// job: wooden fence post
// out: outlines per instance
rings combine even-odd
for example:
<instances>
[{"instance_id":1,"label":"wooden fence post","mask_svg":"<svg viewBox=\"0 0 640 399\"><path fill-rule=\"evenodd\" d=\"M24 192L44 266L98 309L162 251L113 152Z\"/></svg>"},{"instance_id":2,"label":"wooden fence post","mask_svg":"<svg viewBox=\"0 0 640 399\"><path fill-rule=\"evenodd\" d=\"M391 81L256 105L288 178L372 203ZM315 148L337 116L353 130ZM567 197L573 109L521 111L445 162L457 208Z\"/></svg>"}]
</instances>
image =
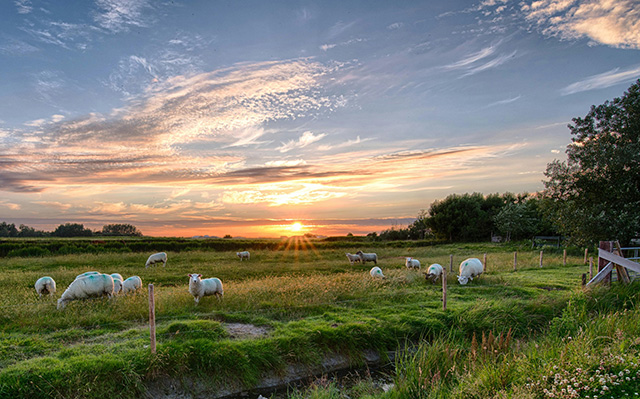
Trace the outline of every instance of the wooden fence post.
<instances>
[{"instance_id":1,"label":"wooden fence post","mask_svg":"<svg viewBox=\"0 0 640 399\"><path fill-rule=\"evenodd\" d=\"M587 264L588 248L585 248L584 258L584 262L582 263Z\"/></svg>"},{"instance_id":2,"label":"wooden fence post","mask_svg":"<svg viewBox=\"0 0 640 399\"><path fill-rule=\"evenodd\" d=\"M450 272L453 272L453 254L451 254L450 257Z\"/></svg>"},{"instance_id":3,"label":"wooden fence post","mask_svg":"<svg viewBox=\"0 0 640 399\"><path fill-rule=\"evenodd\" d=\"M563 251L563 266L566 266L567 262L567 251L565 248Z\"/></svg>"},{"instance_id":4,"label":"wooden fence post","mask_svg":"<svg viewBox=\"0 0 640 399\"><path fill-rule=\"evenodd\" d=\"M443 311L446 311L447 301L447 274L446 270L443 270L442 279L442 292L443 298L442 296L443 307Z\"/></svg>"},{"instance_id":5,"label":"wooden fence post","mask_svg":"<svg viewBox=\"0 0 640 399\"><path fill-rule=\"evenodd\" d=\"M515 251L514 254L514 264L513 262L514 271L517 271L517 251Z\"/></svg>"},{"instance_id":6,"label":"wooden fence post","mask_svg":"<svg viewBox=\"0 0 640 399\"><path fill-rule=\"evenodd\" d=\"M149 291L149 315L150 337L150 343L151 353L154 354L156 353L156 336L155 313L155 306L154 291L154 287L153 283L148 285Z\"/></svg>"},{"instance_id":7,"label":"wooden fence post","mask_svg":"<svg viewBox=\"0 0 640 399\"><path fill-rule=\"evenodd\" d=\"M614 246L614 241L599 241L599 248L605 250L609 252L613 252ZM598 272L605 268L609 262L606 260L599 257L598 260ZM611 273L608 273L606 277L601 281L608 286L611 282Z\"/></svg>"},{"instance_id":8,"label":"wooden fence post","mask_svg":"<svg viewBox=\"0 0 640 399\"><path fill-rule=\"evenodd\" d=\"M593 257L590 257L589 260L589 282L593 277Z\"/></svg>"},{"instance_id":9,"label":"wooden fence post","mask_svg":"<svg viewBox=\"0 0 640 399\"><path fill-rule=\"evenodd\" d=\"M587 282L587 278L586 273L583 273L582 276L582 286L585 287Z\"/></svg>"},{"instance_id":10,"label":"wooden fence post","mask_svg":"<svg viewBox=\"0 0 640 399\"><path fill-rule=\"evenodd\" d=\"M483 272L486 273L487 271L487 253L484 253L483 262Z\"/></svg>"},{"instance_id":11,"label":"wooden fence post","mask_svg":"<svg viewBox=\"0 0 640 399\"><path fill-rule=\"evenodd\" d=\"M539 267L543 267L543 251L540 251L539 266Z\"/></svg>"}]
</instances>

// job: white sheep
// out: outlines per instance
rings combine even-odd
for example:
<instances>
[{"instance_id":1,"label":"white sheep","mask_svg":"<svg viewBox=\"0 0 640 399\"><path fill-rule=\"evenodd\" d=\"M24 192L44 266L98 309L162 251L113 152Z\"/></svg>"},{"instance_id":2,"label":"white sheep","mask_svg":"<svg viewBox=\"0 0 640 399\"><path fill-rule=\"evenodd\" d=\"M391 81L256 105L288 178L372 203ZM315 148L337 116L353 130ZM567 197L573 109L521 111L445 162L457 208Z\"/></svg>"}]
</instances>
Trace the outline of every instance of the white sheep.
<instances>
[{"instance_id":1,"label":"white sheep","mask_svg":"<svg viewBox=\"0 0 640 399\"><path fill-rule=\"evenodd\" d=\"M167 254L164 252L161 252L150 255L146 262L145 266L148 268L150 265L154 265L161 262L163 263L163 267L166 266L167 260Z\"/></svg>"},{"instance_id":2,"label":"white sheep","mask_svg":"<svg viewBox=\"0 0 640 399\"><path fill-rule=\"evenodd\" d=\"M67 288L62 295L57 304L58 309L63 309L69 301L80 299L86 299L92 297L97 297L105 295L109 297L113 296L114 286L114 282L112 276L105 274L92 274L75 279Z\"/></svg>"},{"instance_id":3,"label":"white sheep","mask_svg":"<svg viewBox=\"0 0 640 399\"><path fill-rule=\"evenodd\" d=\"M111 275L114 281L114 295L120 293L122 290L122 284L124 279L122 277L119 273L112 273Z\"/></svg>"},{"instance_id":4,"label":"white sheep","mask_svg":"<svg viewBox=\"0 0 640 399\"><path fill-rule=\"evenodd\" d=\"M405 266L409 269L415 269L420 270L421 267L420 262L420 261L416 259L411 257L407 257L405 262Z\"/></svg>"},{"instance_id":5,"label":"white sheep","mask_svg":"<svg viewBox=\"0 0 640 399\"><path fill-rule=\"evenodd\" d=\"M250 255L249 251L243 251L239 252L236 252L236 254L240 259L241 261L245 259L249 260L250 259Z\"/></svg>"},{"instance_id":6,"label":"white sheep","mask_svg":"<svg viewBox=\"0 0 640 399\"><path fill-rule=\"evenodd\" d=\"M477 258L469 258L460 263L459 270L458 280L461 285L467 284L469 280L473 280L473 276L474 277L478 276L483 273L483 265L481 261Z\"/></svg>"},{"instance_id":7,"label":"white sheep","mask_svg":"<svg viewBox=\"0 0 640 399\"><path fill-rule=\"evenodd\" d=\"M432 280L434 284L438 279L439 277L443 275L443 267L439 264L435 263L435 264L430 265L426 273L425 274L425 278L428 280Z\"/></svg>"},{"instance_id":8,"label":"white sheep","mask_svg":"<svg viewBox=\"0 0 640 399\"><path fill-rule=\"evenodd\" d=\"M374 278L380 278L385 279L386 277L384 276L380 267L374 266L370 271L370 275Z\"/></svg>"},{"instance_id":9,"label":"white sheep","mask_svg":"<svg viewBox=\"0 0 640 399\"><path fill-rule=\"evenodd\" d=\"M377 266L377 254L375 253L364 253L361 251L355 252L357 253L355 254L359 256L363 264L367 262L367 261L371 261L375 263Z\"/></svg>"},{"instance_id":10,"label":"white sheep","mask_svg":"<svg viewBox=\"0 0 640 399\"><path fill-rule=\"evenodd\" d=\"M220 301L223 296L223 286L221 280L217 278L213 278L201 279L202 275L194 273L192 274L188 274L189 278L189 293L193 295L196 305L199 303L200 298L205 296L216 295Z\"/></svg>"},{"instance_id":11,"label":"white sheep","mask_svg":"<svg viewBox=\"0 0 640 399\"><path fill-rule=\"evenodd\" d=\"M122 284L122 293L126 295L126 294L130 293L135 292L142 287L142 281L140 277L138 276L131 276L123 281Z\"/></svg>"},{"instance_id":12,"label":"white sheep","mask_svg":"<svg viewBox=\"0 0 640 399\"><path fill-rule=\"evenodd\" d=\"M361 259L359 255L352 254L350 253L346 253L346 257L347 257L351 265L354 265L354 263L359 262L361 262Z\"/></svg>"},{"instance_id":13,"label":"white sheep","mask_svg":"<svg viewBox=\"0 0 640 399\"><path fill-rule=\"evenodd\" d=\"M35 284L35 290L41 298L44 294L48 294L52 296L56 293L56 284L53 278L48 276L45 276L38 279Z\"/></svg>"}]
</instances>

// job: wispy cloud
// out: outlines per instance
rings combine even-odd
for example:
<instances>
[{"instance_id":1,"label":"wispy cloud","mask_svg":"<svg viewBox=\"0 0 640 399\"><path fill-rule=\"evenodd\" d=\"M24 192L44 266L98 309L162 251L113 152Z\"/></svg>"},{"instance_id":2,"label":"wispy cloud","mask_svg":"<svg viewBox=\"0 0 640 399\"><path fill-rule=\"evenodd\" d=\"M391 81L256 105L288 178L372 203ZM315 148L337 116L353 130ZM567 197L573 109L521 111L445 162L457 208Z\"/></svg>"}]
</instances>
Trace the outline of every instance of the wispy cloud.
<instances>
[{"instance_id":1,"label":"wispy cloud","mask_svg":"<svg viewBox=\"0 0 640 399\"><path fill-rule=\"evenodd\" d=\"M333 149L343 149L368 141L373 140L373 138L369 138L361 139L360 136L357 136L356 139L347 140L347 141L339 144L333 145L324 145L318 146L318 150L321 151L327 151Z\"/></svg>"},{"instance_id":2,"label":"wispy cloud","mask_svg":"<svg viewBox=\"0 0 640 399\"><path fill-rule=\"evenodd\" d=\"M320 50L327 51L334 48L343 46L347 46L356 43L358 43L366 41L366 39L360 38L354 38L356 39L352 39L342 42L338 43L326 44L319 46Z\"/></svg>"},{"instance_id":3,"label":"wispy cloud","mask_svg":"<svg viewBox=\"0 0 640 399\"><path fill-rule=\"evenodd\" d=\"M297 140L291 140L286 143L282 143L282 145L275 149L283 153L296 149L307 147L307 146L320 140L326 136L324 133L316 135L309 131L305 131Z\"/></svg>"},{"instance_id":4,"label":"wispy cloud","mask_svg":"<svg viewBox=\"0 0 640 399\"><path fill-rule=\"evenodd\" d=\"M491 59L487 60L490 57L494 56L502 41L498 42L466 56L460 60L443 66L442 69L447 70L457 70L466 71L460 76L463 77L470 76L478 73L487 70L497 67L509 61L517 54L516 50L508 54L500 54Z\"/></svg>"},{"instance_id":5,"label":"wispy cloud","mask_svg":"<svg viewBox=\"0 0 640 399\"><path fill-rule=\"evenodd\" d=\"M640 77L640 65L624 70L620 70L620 68L616 68L610 71L589 77L585 79L571 84L561 89L560 93L563 95L568 95L586 91L605 88L624 83L628 83Z\"/></svg>"},{"instance_id":6,"label":"wispy cloud","mask_svg":"<svg viewBox=\"0 0 640 399\"><path fill-rule=\"evenodd\" d=\"M95 22L101 27L111 32L116 33L129 30L132 27L146 27L150 25L151 13L145 13L146 10L153 8L148 0L97 0L96 4L99 10L94 16Z\"/></svg>"},{"instance_id":7,"label":"wispy cloud","mask_svg":"<svg viewBox=\"0 0 640 399\"><path fill-rule=\"evenodd\" d=\"M490 108L496 106L504 105L512 103L517 101L523 96L519 95L518 96L511 98L506 99L497 101L486 105L482 108Z\"/></svg>"},{"instance_id":8,"label":"wispy cloud","mask_svg":"<svg viewBox=\"0 0 640 399\"><path fill-rule=\"evenodd\" d=\"M16 7L19 14L28 14L32 12L33 8L33 7L30 0L15 0L14 3Z\"/></svg>"},{"instance_id":9,"label":"wispy cloud","mask_svg":"<svg viewBox=\"0 0 640 399\"><path fill-rule=\"evenodd\" d=\"M521 10L524 14L526 19L540 27L545 34L556 36L566 39L588 38L594 42L614 47L640 49L640 3L634 0L588 0L584 1L570 0L540 0L521 5Z\"/></svg>"}]
</instances>

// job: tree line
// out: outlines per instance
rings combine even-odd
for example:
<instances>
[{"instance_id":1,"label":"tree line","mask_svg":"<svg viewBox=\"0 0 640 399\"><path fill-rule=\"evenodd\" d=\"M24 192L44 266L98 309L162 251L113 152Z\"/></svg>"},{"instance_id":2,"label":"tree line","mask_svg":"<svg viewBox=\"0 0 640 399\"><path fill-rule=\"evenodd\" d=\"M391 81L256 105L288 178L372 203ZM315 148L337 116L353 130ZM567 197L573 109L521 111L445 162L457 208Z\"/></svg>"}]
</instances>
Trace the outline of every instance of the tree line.
<instances>
[{"instance_id":1,"label":"tree line","mask_svg":"<svg viewBox=\"0 0 640 399\"><path fill-rule=\"evenodd\" d=\"M55 230L50 232L46 231L38 230L32 227L22 224L17 227L14 223L9 224L4 221L0 223L0 237L21 237L25 238L44 237L82 237L105 236L126 236L139 237L143 235L136 227L130 224L110 224L103 226L101 230L94 231L88 228L85 228L83 224L73 223L67 223L59 225Z\"/></svg>"},{"instance_id":2,"label":"tree line","mask_svg":"<svg viewBox=\"0 0 640 399\"><path fill-rule=\"evenodd\" d=\"M423 239L433 237L450 241L486 241L493 234L500 234L506 239L530 238L535 235L550 235L563 236L569 244L592 245L601 240L617 240L625 246L640 237L640 80L636 80L621 97L592 107L584 118L577 117L568 125L573 139L566 149L567 161L556 160L548 164L545 172L544 189L540 193L516 195L509 193L484 196L480 193L452 195L431 204L430 209L421 211L415 222L405 228L392 228L378 233L370 233L369 237L375 240Z\"/></svg>"}]
</instances>

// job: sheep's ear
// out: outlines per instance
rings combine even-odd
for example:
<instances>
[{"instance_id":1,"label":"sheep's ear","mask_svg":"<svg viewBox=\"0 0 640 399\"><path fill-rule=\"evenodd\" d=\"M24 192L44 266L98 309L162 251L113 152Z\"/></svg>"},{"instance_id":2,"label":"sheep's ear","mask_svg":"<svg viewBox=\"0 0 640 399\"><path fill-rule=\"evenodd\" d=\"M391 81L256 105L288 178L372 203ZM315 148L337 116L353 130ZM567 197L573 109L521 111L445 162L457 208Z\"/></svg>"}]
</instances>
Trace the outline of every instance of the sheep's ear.
<instances>
[{"instance_id":1,"label":"sheep's ear","mask_svg":"<svg viewBox=\"0 0 640 399\"><path fill-rule=\"evenodd\" d=\"M201 279L202 275L203 274L198 274L198 278L199 276Z\"/></svg>"}]
</instances>

